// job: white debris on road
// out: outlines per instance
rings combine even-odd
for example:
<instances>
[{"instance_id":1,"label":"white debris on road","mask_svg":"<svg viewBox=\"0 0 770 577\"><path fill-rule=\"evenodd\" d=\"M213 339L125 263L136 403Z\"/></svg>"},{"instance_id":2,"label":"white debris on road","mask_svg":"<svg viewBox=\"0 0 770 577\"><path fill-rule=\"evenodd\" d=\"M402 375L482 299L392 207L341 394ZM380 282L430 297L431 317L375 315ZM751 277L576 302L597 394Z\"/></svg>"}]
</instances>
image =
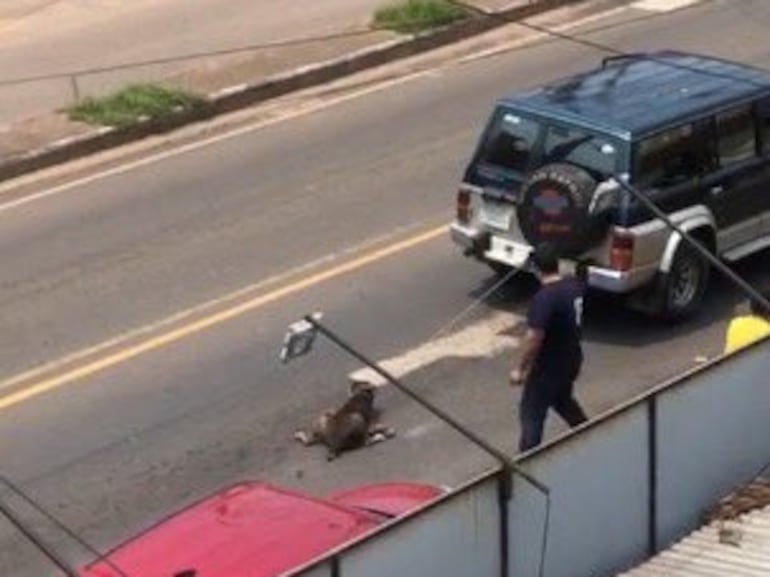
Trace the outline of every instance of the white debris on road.
<instances>
[{"instance_id":1,"label":"white debris on road","mask_svg":"<svg viewBox=\"0 0 770 577\"><path fill-rule=\"evenodd\" d=\"M492 357L504 351L516 348L519 343L519 338L506 333L523 321L523 317L509 313L497 312L492 315L455 333L428 342L396 357L381 361L379 365L386 371L398 378L403 376L444 358L453 357L475 358L484 357ZM377 386L384 386L388 382L372 369L367 367L350 373L349 377L350 381L365 381Z\"/></svg>"},{"instance_id":2,"label":"white debris on road","mask_svg":"<svg viewBox=\"0 0 770 577\"><path fill-rule=\"evenodd\" d=\"M641 0L631 4L631 7L642 10L656 12L667 12L677 10L696 4L702 0Z\"/></svg>"}]
</instances>

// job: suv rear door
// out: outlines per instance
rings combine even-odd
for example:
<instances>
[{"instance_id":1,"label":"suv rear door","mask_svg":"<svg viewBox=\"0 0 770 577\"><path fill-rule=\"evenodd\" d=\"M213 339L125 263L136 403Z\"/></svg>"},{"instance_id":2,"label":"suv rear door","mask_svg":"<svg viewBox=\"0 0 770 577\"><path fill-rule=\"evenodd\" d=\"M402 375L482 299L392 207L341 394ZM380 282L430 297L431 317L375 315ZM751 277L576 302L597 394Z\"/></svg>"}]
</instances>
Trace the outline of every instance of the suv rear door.
<instances>
[{"instance_id":1,"label":"suv rear door","mask_svg":"<svg viewBox=\"0 0 770 577\"><path fill-rule=\"evenodd\" d=\"M705 202L708 175L713 172L715 163L709 136L711 130L709 122L687 123L669 128L642 139L636 146L634 165L634 183L641 189L646 191L659 208L670 214ZM635 201L631 201L629 224L637 224L651 218L650 214Z\"/></svg>"},{"instance_id":2,"label":"suv rear door","mask_svg":"<svg viewBox=\"0 0 770 577\"><path fill-rule=\"evenodd\" d=\"M767 210L768 186L770 182L770 162L760 154L757 138L758 133L753 105L746 104L715 114L713 121L714 152L717 166L714 172L706 176L704 183L708 192L707 203L716 219L721 250L729 250L756 239L760 234L762 213Z\"/></svg>"},{"instance_id":3,"label":"suv rear door","mask_svg":"<svg viewBox=\"0 0 770 577\"><path fill-rule=\"evenodd\" d=\"M758 127L760 154L769 165L770 163L770 95L758 101L756 109L756 115ZM770 185L765 187L763 191L758 193L761 199L760 203L763 216L761 223L760 236L770 237Z\"/></svg>"}]
</instances>

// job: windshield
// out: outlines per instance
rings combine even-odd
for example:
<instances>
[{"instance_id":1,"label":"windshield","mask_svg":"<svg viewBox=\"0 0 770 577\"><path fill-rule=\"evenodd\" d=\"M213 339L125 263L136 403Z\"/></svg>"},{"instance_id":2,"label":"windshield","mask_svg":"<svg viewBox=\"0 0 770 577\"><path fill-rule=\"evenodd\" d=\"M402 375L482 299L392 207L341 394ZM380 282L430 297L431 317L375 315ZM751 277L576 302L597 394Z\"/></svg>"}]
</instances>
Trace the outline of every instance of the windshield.
<instances>
[{"instance_id":1,"label":"windshield","mask_svg":"<svg viewBox=\"0 0 770 577\"><path fill-rule=\"evenodd\" d=\"M545 164L565 162L576 165L585 169L598 179L603 179L611 175L619 169L618 163L619 149L613 139L592 133L580 128L563 126L552 124L546 126L536 119L521 115L509 109L500 108L496 112L480 151L478 160L481 164L523 174Z\"/></svg>"}]
</instances>

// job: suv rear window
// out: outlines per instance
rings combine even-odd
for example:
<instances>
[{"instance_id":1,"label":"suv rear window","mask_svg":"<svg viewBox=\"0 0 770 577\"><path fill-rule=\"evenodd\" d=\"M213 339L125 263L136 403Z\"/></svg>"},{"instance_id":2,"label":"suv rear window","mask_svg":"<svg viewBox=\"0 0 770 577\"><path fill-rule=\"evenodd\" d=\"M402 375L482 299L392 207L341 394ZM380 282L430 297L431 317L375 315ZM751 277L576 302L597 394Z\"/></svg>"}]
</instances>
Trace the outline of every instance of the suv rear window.
<instances>
[{"instance_id":1,"label":"suv rear window","mask_svg":"<svg viewBox=\"0 0 770 577\"><path fill-rule=\"evenodd\" d=\"M565 162L579 166L589 171L595 178L602 179L614 173L616 169L617 159L617 149L610 141L579 129L556 126L550 126L547 130L544 145L544 153L543 164L558 162Z\"/></svg>"},{"instance_id":2,"label":"suv rear window","mask_svg":"<svg viewBox=\"0 0 770 577\"><path fill-rule=\"evenodd\" d=\"M540 124L535 121L500 108L496 113L486 139L482 147L479 161L485 164L489 164L520 173L525 173L530 165L533 153L533 149L540 131Z\"/></svg>"},{"instance_id":3,"label":"suv rear window","mask_svg":"<svg viewBox=\"0 0 770 577\"><path fill-rule=\"evenodd\" d=\"M618 149L609 139L588 132L579 128L556 125L548 125L510 110L501 108L496 113L482 145L478 161L483 164L494 166L521 174L544 164L562 162L577 165L589 171L596 177L605 177L617 171Z\"/></svg>"}]
</instances>

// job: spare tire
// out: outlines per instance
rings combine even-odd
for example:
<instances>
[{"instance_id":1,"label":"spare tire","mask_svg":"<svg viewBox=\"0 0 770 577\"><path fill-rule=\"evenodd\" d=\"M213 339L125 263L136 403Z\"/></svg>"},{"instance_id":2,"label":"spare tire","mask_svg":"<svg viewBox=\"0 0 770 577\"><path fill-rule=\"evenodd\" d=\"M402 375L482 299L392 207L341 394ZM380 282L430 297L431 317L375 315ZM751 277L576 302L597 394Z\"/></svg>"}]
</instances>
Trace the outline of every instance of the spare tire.
<instances>
[{"instance_id":1,"label":"spare tire","mask_svg":"<svg viewBox=\"0 0 770 577\"><path fill-rule=\"evenodd\" d=\"M534 246L544 242L552 243L559 254L565 257L577 256L600 241L606 231L607 223L606 215L591 215L588 210L598 182L585 170L572 164L549 164L533 172L524 183L517 209L519 225L526 240Z\"/></svg>"}]
</instances>

